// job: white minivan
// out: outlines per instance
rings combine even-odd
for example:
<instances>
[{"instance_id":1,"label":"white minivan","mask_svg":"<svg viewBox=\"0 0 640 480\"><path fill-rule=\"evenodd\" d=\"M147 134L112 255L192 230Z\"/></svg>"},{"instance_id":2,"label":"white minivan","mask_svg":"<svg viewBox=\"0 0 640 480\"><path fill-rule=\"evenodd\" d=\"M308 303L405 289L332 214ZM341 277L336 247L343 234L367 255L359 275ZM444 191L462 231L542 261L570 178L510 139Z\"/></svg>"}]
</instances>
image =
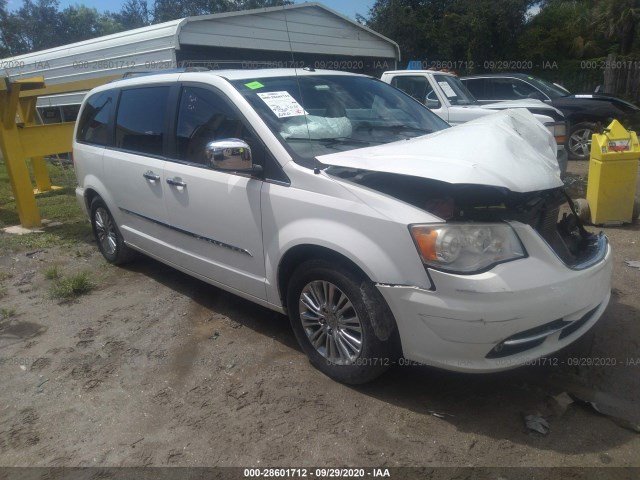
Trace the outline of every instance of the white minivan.
<instances>
[{"instance_id":1,"label":"white minivan","mask_svg":"<svg viewBox=\"0 0 640 480\"><path fill-rule=\"evenodd\" d=\"M336 380L352 384L370 381L395 363L417 362L456 371L489 372L512 368L553 353L580 337L600 318L610 298L611 252L605 236L584 230L559 177L555 141L546 128L526 111L509 110L452 128L411 97L378 80L365 76L329 71L277 69L162 73L117 81L92 90L83 102L76 128L73 150L78 184L76 196L90 218L100 251L109 262L120 265L138 251L223 289L274 310L288 314L297 339L314 366Z\"/></svg>"}]
</instances>

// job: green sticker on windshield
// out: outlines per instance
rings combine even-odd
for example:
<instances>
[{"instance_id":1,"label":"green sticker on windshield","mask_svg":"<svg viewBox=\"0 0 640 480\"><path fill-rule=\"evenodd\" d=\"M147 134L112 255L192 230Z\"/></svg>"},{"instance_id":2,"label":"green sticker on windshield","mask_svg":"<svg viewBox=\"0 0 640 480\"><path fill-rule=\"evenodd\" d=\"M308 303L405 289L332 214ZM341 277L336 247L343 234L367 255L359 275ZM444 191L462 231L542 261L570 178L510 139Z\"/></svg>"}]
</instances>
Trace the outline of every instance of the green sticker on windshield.
<instances>
[{"instance_id":1,"label":"green sticker on windshield","mask_svg":"<svg viewBox=\"0 0 640 480\"><path fill-rule=\"evenodd\" d=\"M264 86L264 85L257 81L252 81L254 82L247 83L244 85L250 89L254 90L256 89L263 88Z\"/></svg>"}]
</instances>

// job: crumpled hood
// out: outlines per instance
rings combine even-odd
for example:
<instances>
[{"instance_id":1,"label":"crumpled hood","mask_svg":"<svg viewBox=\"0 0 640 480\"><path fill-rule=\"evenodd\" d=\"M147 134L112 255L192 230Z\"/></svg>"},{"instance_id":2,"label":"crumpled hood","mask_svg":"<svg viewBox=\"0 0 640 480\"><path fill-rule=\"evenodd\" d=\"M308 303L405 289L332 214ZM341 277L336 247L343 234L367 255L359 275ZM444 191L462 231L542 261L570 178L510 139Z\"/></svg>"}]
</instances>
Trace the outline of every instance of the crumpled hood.
<instances>
[{"instance_id":1,"label":"crumpled hood","mask_svg":"<svg viewBox=\"0 0 640 480\"><path fill-rule=\"evenodd\" d=\"M549 189L563 186L556 157L556 144L549 131L526 110L517 109L501 111L467 123L424 136L377 146L320 156L318 160L324 164L343 167L423 177L454 184L473 184L503 187L515 192L528 192Z\"/></svg>"},{"instance_id":2,"label":"crumpled hood","mask_svg":"<svg viewBox=\"0 0 640 480\"><path fill-rule=\"evenodd\" d=\"M536 99L521 99L517 100L509 100L486 104L480 105L484 108L494 109L501 110L512 108L531 108L542 109L557 110L552 106L546 103Z\"/></svg>"}]
</instances>

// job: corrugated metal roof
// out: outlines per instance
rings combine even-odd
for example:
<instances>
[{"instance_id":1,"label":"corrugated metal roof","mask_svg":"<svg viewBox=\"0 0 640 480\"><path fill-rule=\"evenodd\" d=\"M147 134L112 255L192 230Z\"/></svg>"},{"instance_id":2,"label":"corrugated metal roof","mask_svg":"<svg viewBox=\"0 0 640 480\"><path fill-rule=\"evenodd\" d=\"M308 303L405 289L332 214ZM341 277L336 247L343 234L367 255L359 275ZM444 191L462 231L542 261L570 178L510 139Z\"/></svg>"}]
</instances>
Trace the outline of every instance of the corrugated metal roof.
<instances>
[{"instance_id":1,"label":"corrugated metal roof","mask_svg":"<svg viewBox=\"0 0 640 480\"><path fill-rule=\"evenodd\" d=\"M43 75L48 84L54 84L113 75L115 70L125 71L132 67L139 67L141 57L150 62L175 62L175 49L178 45L177 32L186 19L180 19L173 21L149 26L62 46L9 58L1 61L0 65L14 65L14 68L5 68L3 73L11 78Z\"/></svg>"},{"instance_id":2,"label":"corrugated metal roof","mask_svg":"<svg viewBox=\"0 0 640 480\"><path fill-rule=\"evenodd\" d=\"M16 78L43 75L48 85L112 75L129 71L144 71L176 67L176 52L183 45L210 47L237 48L272 51L288 51L324 55L328 54L351 56L395 58L399 60L399 47L395 42L318 3L301 4L184 18L36 52L5 59L0 64L14 66L0 71L0 75Z\"/></svg>"}]
</instances>

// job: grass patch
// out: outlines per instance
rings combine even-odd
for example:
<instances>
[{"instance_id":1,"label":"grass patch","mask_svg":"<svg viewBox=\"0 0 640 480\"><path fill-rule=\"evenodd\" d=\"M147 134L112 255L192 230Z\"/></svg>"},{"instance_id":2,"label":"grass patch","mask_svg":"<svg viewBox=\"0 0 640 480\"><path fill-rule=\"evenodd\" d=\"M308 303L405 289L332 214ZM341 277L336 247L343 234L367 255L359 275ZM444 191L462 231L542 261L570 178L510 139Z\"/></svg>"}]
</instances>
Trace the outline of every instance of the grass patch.
<instances>
[{"instance_id":1,"label":"grass patch","mask_svg":"<svg viewBox=\"0 0 640 480\"><path fill-rule=\"evenodd\" d=\"M94 287L85 271L68 277L60 279L51 286L49 292L50 297L54 299L67 300L78 297L91 291Z\"/></svg>"},{"instance_id":2,"label":"grass patch","mask_svg":"<svg viewBox=\"0 0 640 480\"><path fill-rule=\"evenodd\" d=\"M45 278L49 280L55 280L59 278L60 277L60 273L57 264L53 266L49 267L44 273Z\"/></svg>"},{"instance_id":3,"label":"grass patch","mask_svg":"<svg viewBox=\"0 0 640 480\"><path fill-rule=\"evenodd\" d=\"M8 292L7 288L5 287L0 287L0 299L6 296Z\"/></svg>"},{"instance_id":4,"label":"grass patch","mask_svg":"<svg viewBox=\"0 0 640 480\"><path fill-rule=\"evenodd\" d=\"M0 252L16 252L24 250L41 249L55 246L76 247L81 243L89 243L93 245L91 225L85 221L74 223L68 223L55 227L48 227L44 233L31 233L24 235L13 235L4 233L0 233Z\"/></svg>"},{"instance_id":5,"label":"grass patch","mask_svg":"<svg viewBox=\"0 0 640 480\"><path fill-rule=\"evenodd\" d=\"M2 320L7 319L13 317L16 313L15 309L11 308L0 308L0 317Z\"/></svg>"},{"instance_id":6,"label":"grass patch","mask_svg":"<svg viewBox=\"0 0 640 480\"><path fill-rule=\"evenodd\" d=\"M36 196L36 201L41 217L54 221L63 222L62 226L46 228L45 233L38 234L16 235L5 234L0 232L0 251L6 251L13 252L28 249L45 248L57 245L66 246L73 246L79 243L90 241L91 228L75 196L76 179L72 166L46 162L52 184L63 188L43 193ZM9 180L4 160L0 159L0 228L20 224L19 218L13 193ZM32 172L30 162L28 162L29 171Z\"/></svg>"}]
</instances>

